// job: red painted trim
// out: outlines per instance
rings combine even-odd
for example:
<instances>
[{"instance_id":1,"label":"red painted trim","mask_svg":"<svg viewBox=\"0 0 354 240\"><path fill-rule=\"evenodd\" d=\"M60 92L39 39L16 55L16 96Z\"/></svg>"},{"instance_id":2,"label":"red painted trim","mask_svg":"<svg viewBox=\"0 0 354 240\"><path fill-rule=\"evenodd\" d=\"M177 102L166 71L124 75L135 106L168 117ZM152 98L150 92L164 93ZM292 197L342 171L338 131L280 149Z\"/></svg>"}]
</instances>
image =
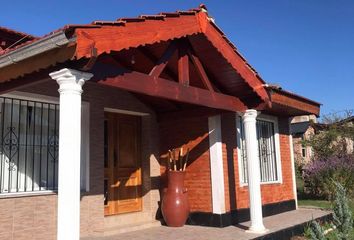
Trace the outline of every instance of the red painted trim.
<instances>
[{"instance_id":1,"label":"red painted trim","mask_svg":"<svg viewBox=\"0 0 354 240\"><path fill-rule=\"evenodd\" d=\"M188 52L189 56L195 67L204 85L208 90L213 91L215 91L214 90L208 77L205 71L201 62L197 56L193 53L192 52Z\"/></svg>"},{"instance_id":2,"label":"red painted trim","mask_svg":"<svg viewBox=\"0 0 354 240\"><path fill-rule=\"evenodd\" d=\"M266 90L263 86L264 82L257 74L247 63L243 57L238 53L236 49L225 36L221 34L220 30L210 23L208 17L205 13L201 12L196 16L198 16L201 29L208 39L212 44L223 56L233 67L252 88L255 93L260 96L262 100L268 103L270 100L269 96Z\"/></svg>"},{"instance_id":3,"label":"red painted trim","mask_svg":"<svg viewBox=\"0 0 354 240\"><path fill-rule=\"evenodd\" d=\"M215 25L211 23L206 13L202 12L198 12L190 15L180 15L174 18L166 18L162 21L153 20L134 22L128 22L123 26L106 26L99 28L87 28L83 29L79 28L74 30L77 36L77 41L76 58L90 57L90 50L93 45L98 49L98 55L105 53L109 53L112 51L120 51L124 49L132 48L163 41L180 38L191 35L201 33L205 34L212 44L244 79L252 88L255 93L264 101L270 104L269 96L266 90L263 86L264 82L238 52L231 43Z\"/></svg>"},{"instance_id":4,"label":"red painted trim","mask_svg":"<svg viewBox=\"0 0 354 240\"><path fill-rule=\"evenodd\" d=\"M165 51L161 57L156 63L156 64L150 72L149 75L155 77L159 77L167 65L169 61L176 49L176 45L175 42L171 42L168 47Z\"/></svg>"},{"instance_id":5,"label":"red painted trim","mask_svg":"<svg viewBox=\"0 0 354 240\"><path fill-rule=\"evenodd\" d=\"M184 85L187 86L189 85L189 77L190 79L189 72L189 59L187 53L187 47L185 43L183 42L179 42L178 45L179 45L178 52L178 79L179 83Z\"/></svg>"},{"instance_id":6,"label":"red painted trim","mask_svg":"<svg viewBox=\"0 0 354 240\"><path fill-rule=\"evenodd\" d=\"M127 72L122 75L98 81L98 83L134 92L176 101L198 105L235 112L236 111L245 111L247 108L238 98L231 96L209 91L204 89L196 88L198 87L187 86L161 78L155 78L146 74L132 71L134 72Z\"/></svg>"},{"instance_id":7,"label":"red painted trim","mask_svg":"<svg viewBox=\"0 0 354 240\"><path fill-rule=\"evenodd\" d=\"M277 92L273 92L271 99L274 104L279 104L288 108L292 108L304 112L304 114L313 114L317 116L319 116L320 110L320 105L311 103L308 102L291 96L287 96Z\"/></svg>"}]
</instances>

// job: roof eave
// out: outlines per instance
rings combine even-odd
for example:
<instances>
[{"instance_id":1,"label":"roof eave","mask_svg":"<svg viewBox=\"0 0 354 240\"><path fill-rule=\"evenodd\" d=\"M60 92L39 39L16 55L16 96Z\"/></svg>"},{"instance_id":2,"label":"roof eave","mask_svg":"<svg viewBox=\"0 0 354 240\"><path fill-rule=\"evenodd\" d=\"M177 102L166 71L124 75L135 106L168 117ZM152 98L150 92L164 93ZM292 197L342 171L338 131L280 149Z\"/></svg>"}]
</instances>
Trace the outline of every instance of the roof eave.
<instances>
[{"instance_id":1,"label":"roof eave","mask_svg":"<svg viewBox=\"0 0 354 240\"><path fill-rule=\"evenodd\" d=\"M76 37L69 38L66 36L65 29L54 33L48 36L21 47L10 52L0 56L0 69L5 67L35 56L54 49L62 47L72 42L76 41Z\"/></svg>"}]
</instances>

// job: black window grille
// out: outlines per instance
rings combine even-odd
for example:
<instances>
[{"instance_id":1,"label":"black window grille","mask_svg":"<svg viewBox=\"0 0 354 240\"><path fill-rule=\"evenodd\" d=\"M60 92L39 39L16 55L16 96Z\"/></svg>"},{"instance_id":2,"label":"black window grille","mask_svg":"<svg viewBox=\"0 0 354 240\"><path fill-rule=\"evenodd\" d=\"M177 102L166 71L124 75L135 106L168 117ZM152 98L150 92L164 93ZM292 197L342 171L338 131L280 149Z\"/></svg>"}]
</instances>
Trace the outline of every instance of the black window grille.
<instances>
[{"instance_id":1,"label":"black window grille","mask_svg":"<svg viewBox=\"0 0 354 240\"><path fill-rule=\"evenodd\" d=\"M275 136L274 123L269 121L261 120L257 119L256 125L257 131L258 148L258 152L260 160L260 168L261 182L274 182L279 180L277 165L276 151ZM247 160L245 142L245 137L244 130L241 118L238 119L240 132L240 136L239 146L241 158L241 174L240 178L242 183L248 183L247 166Z\"/></svg>"},{"instance_id":2,"label":"black window grille","mask_svg":"<svg viewBox=\"0 0 354 240\"><path fill-rule=\"evenodd\" d=\"M50 190L56 190L58 185L58 142L59 108L58 104L54 104L36 101L31 101L5 97L0 97L0 193L28 192Z\"/></svg>"}]
</instances>

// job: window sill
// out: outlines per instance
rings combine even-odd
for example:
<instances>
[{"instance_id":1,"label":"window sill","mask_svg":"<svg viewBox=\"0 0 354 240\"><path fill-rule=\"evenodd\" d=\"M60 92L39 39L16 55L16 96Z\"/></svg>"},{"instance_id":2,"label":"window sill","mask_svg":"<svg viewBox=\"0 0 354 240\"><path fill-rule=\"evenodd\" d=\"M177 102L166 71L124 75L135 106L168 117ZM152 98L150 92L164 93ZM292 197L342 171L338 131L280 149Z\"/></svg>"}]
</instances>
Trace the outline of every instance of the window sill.
<instances>
[{"instance_id":1,"label":"window sill","mask_svg":"<svg viewBox=\"0 0 354 240\"><path fill-rule=\"evenodd\" d=\"M282 183L281 181L278 181L274 182L264 182L260 183L261 187L263 185L281 185ZM248 187L248 184L246 183L240 183L240 187Z\"/></svg>"},{"instance_id":2,"label":"window sill","mask_svg":"<svg viewBox=\"0 0 354 240\"><path fill-rule=\"evenodd\" d=\"M59 194L57 190L46 190L48 191L44 191L26 192L8 193L4 193L0 194L0 199L11 198L27 197L38 196L55 195ZM81 190L80 192L80 196L83 197L83 196L87 196L89 192L85 190Z\"/></svg>"},{"instance_id":3,"label":"window sill","mask_svg":"<svg viewBox=\"0 0 354 240\"><path fill-rule=\"evenodd\" d=\"M4 193L0 194L0 199L11 198L27 197L38 196L53 195L57 195L57 191L47 190L49 191L43 191L31 192L27 192L9 193Z\"/></svg>"}]
</instances>

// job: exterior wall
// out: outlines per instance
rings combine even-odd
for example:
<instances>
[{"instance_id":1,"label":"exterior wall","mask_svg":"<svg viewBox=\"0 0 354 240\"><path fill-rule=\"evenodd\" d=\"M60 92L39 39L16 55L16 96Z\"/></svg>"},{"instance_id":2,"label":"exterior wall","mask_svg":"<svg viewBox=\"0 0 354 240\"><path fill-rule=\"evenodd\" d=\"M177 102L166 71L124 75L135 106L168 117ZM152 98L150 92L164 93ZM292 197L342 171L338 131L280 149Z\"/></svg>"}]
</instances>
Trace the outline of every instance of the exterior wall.
<instances>
[{"instance_id":1,"label":"exterior wall","mask_svg":"<svg viewBox=\"0 0 354 240\"><path fill-rule=\"evenodd\" d=\"M163 178L162 182L166 185L166 178L165 174L167 161L166 156L169 149L183 147L185 151L188 147L190 149L189 160L186 172L185 186L188 190L189 201L192 212L212 212L211 180L209 154L208 120L207 116L202 118L192 118L182 119L182 118L160 122L160 137L161 166L161 171Z\"/></svg>"},{"instance_id":2,"label":"exterior wall","mask_svg":"<svg viewBox=\"0 0 354 240\"><path fill-rule=\"evenodd\" d=\"M105 231L124 225L144 223L155 220L160 198L159 190L165 186L160 187L160 173L162 177L162 183L166 183L165 175L166 155L168 149L181 147L190 148L190 152L185 185L188 191L192 212L212 213L212 204L208 126L208 118L182 118L157 121L154 112L139 101L132 95L126 92L109 88L91 83L87 83L84 87L83 100L90 103L90 170L89 174L90 182L90 192L82 193L81 204L81 236L102 236ZM126 214L109 217L104 217L103 204L103 130L104 108L120 109L130 111L150 113L142 117L143 175L143 212ZM30 239L40 236L36 239L56 239L56 222L57 200L56 194L49 194L37 196L15 197L0 199L0 209L0 239ZM223 114L221 119L222 137L226 212L248 208L248 191L247 186L240 186L238 167L235 114ZM287 118L279 118L280 147L282 166L282 184L270 184L262 185L262 203L267 204L285 201L294 199L292 178L289 139L289 126ZM28 88L28 92L58 97L57 84L53 81Z\"/></svg>"},{"instance_id":3,"label":"exterior wall","mask_svg":"<svg viewBox=\"0 0 354 240\"><path fill-rule=\"evenodd\" d=\"M56 195L47 195L45 196L10 198L6 198L0 199L0 239L8 240L15 239L24 239L28 240L32 239L45 240L56 239L56 228L57 216L56 218L57 200Z\"/></svg>"},{"instance_id":4,"label":"exterior wall","mask_svg":"<svg viewBox=\"0 0 354 240\"><path fill-rule=\"evenodd\" d=\"M241 186L238 168L238 158L236 140L236 120L234 114L225 114L222 118L222 128L224 151L224 167L228 174L229 178L225 180L225 190L227 210L236 210L249 208L249 195L247 186ZM289 137L289 129L288 118L278 118L279 132L280 152L282 172L282 183L268 184L261 184L262 202L263 205L286 201L295 199L293 188L292 172Z\"/></svg>"},{"instance_id":5,"label":"exterior wall","mask_svg":"<svg viewBox=\"0 0 354 240\"><path fill-rule=\"evenodd\" d=\"M174 148L181 147L193 149L198 148L199 155L190 155L190 163L187 168L187 178L185 183L188 190L189 198L192 212L201 212L212 213L212 205L209 155L207 118L193 119L173 120L160 123L161 145L161 173L164 174L165 172L166 153L169 148ZM226 212L236 210L249 208L249 195L247 186L241 186L239 177L237 148L236 123L235 114L231 113L221 115L222 144L224 172L225 202ZM262 198L262 204L264 205L286 201L295 199L293 188L292 172L289 136L289 127L288 118L278 118L280 152L282 172L282 183L266 184L261 184Z\"/></svg>"},{"instance_id":6,"label":"exterior wall","mask_svg":"<svg viewBox=\"0 0 354 240\"><path fill-rule=\"evenodd\" d=\"M91 83L86 83L84 86L83 101L89 102L90 106L90 151L89 192L82 192L81 205L81 236L102 236L105 230L124 224L134 223L138 224L154 221L160 198L158 177L160 173L160 168L156 156L159 156L158 149L158 135L157 124L154 113L150 109L140 102L132 95L126 92L101 86ZM104 153L103 148L104 137L103 132L104 112L104 108L123 109L123 110L149 113L149 115L142 117L142 152L143 208L142 212L114 216L108 217L104 217L103 191L103 179L104 175L103 160ZM56 239L57 201L57 194L41 195L36 196L8 197L0 200L0 239L34 239ZM51 96L60 97L57 91L58 87L54 80L47 83L36 85L21 91Z\"/></svg>"}]
</instances>

